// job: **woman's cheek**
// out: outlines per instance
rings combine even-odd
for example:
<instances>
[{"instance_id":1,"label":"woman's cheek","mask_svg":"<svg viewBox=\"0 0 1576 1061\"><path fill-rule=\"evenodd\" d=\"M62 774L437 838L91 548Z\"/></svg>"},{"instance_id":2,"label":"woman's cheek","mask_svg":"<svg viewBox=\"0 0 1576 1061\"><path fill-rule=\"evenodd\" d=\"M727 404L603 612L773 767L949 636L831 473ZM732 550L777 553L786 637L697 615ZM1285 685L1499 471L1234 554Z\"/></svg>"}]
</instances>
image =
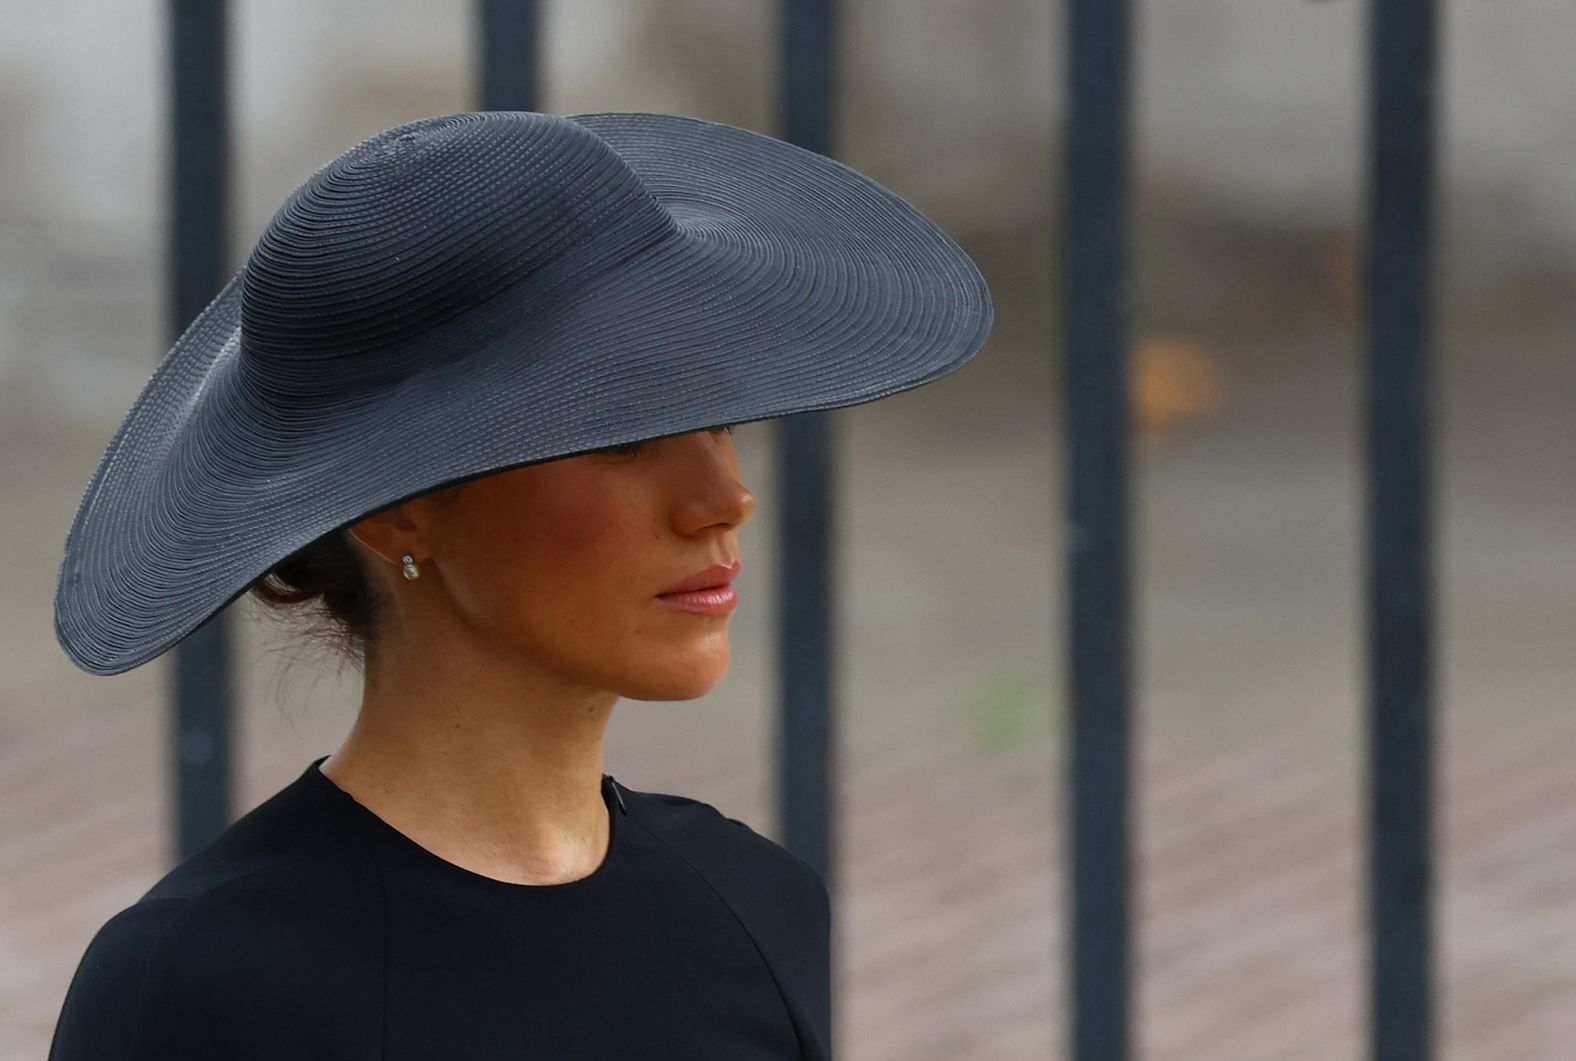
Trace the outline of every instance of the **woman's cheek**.
<instances>
[{"instance_id":1,"label":"woman's cheek","mask_svg":"<svg viewBox=\"0 0 1576 1061\"><path fill-rule=\"evenodd\" d=\"M602 568L622 564L627 566L630 558L620 544L625 539L621 531L623 514L618 508L594 499L564 499L542 520L533 519L530 533L533 539L532 549L542 566L561 576L573 575L576 580L582 579Z\"/></svg>"},{"instance_id":2,"label":"woman's cheek","mask_svg":"<svg viewBox=\"0 0 1576 1061\"><path fill-rule=\"evenodd\" d=\"M545 518L532 518L532 530L541 537L543 553L556 565L577 569L579 577L596 581L596 572L639 571L652 542L650 504L643 498L638 484L608 472L596 472L585 476L556 483L539 509Z\"/></svg>"}]
</instances>

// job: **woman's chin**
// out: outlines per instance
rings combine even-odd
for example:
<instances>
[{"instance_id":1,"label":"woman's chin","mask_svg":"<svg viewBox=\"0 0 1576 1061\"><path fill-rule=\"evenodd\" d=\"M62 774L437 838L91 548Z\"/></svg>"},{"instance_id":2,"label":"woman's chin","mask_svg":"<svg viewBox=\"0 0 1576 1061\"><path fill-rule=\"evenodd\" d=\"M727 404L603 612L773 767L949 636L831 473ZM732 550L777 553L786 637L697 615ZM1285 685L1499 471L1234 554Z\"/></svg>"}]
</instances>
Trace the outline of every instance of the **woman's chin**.
<instances>
[{"instance_id":1,"label":"woman's chin","mask_svg":"<svg viewBox=\"0 0 1576 1061\"><path fill-rule=\"evenodd\" d=\"M622 695L628 699L655 701L687 700L701 697L711 691L724 678L728 664L728 655L725 644L721 653L708 653L689 660L670 658L664 661L664 666L630 680L628 689Z\"/></svg>"}]
</instances>

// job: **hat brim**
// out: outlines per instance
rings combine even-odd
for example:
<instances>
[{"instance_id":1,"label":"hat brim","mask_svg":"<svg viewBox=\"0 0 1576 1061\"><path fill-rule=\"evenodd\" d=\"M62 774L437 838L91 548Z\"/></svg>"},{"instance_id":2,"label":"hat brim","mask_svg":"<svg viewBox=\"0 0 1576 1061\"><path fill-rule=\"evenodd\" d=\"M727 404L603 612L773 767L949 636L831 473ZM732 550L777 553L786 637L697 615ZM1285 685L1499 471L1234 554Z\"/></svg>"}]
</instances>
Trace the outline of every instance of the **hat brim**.
<instances>
[{"instance_id":1,"label":"hat brim","mask_svg":"<svg viewBox=\"0 0 1576 1061\"><path fill-rule=\"evenodd\" d=\"M448 483L632 441L867 402L935 380L959 368L982 347L994 316L989 291L975 264L933 221L882 185L834 160L745 129L684 116L617 112L569 116L612 146L677 221L677 229L549 307L511 308L507 291L477 318L486 324L455 329L466 345L462 356L437 357L430 369L365 394L323 397L309 412L283 406L239 354L242 273L233 277L160 363L110 443L83 497L66 543L55 605L56 637L72 661L91 674L120 674L162 654L237 597L281 559L327 532Z\"/></svg>"}]
</instances>

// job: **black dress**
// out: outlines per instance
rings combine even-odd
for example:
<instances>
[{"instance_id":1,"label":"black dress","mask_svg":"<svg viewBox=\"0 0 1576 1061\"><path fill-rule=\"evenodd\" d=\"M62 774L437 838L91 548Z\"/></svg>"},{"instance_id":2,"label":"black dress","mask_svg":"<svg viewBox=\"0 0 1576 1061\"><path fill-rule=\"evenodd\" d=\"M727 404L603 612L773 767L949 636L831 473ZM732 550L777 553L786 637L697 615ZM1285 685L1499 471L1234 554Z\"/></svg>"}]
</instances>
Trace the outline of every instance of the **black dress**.
<instances>
[{"instance_id":1,"label":"black dress","mask_svg":"<svg viewBox=\"0 0 1576 1061\"><path fill-rule=\"evenodd\" d=\"M605 775L601 786L612 824L608 855L591 876L557 885L515 885L470 872L428 851L359 804L318 769L322 756L294 781L231 825L214 843L173 869L141 898L106 922L88 946L71 983L54 1035L49 1061L466 1061L470 1059L827 1060L830 1056L829 897L817 871L772 841L707 804L680 796L632 791Z\"/></svg>"}]
</instances>

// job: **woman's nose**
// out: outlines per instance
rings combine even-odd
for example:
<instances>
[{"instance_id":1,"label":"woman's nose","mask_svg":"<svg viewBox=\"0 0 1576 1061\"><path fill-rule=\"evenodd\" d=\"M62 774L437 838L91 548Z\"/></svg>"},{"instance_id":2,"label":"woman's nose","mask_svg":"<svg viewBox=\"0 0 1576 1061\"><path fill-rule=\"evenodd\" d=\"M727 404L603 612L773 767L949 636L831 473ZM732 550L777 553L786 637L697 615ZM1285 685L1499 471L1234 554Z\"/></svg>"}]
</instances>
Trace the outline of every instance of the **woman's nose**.
<instances>
[{"instance_id":1,"label":"woman's nose","mask_svg":"<svg viewBox=\"0 0 1576 1061\"><path fill-rule=\"evenodd\" d=\"M674 527L679 533L691 535L714 525L723 525L736 528L748 519L756 507L756 498L740 479L730 440L726 436L686 436L686 461L679 478L682 496L674 512Z\"/></svg>"},{"instance_id":2,"label":"woman's nose","mask_svg":"<svg viewBox=\"0 0 1576 1061\"><path fill-rule=\"evenodd\" d=\"M721 471L702 480L694 481L681 504L676 507L674 519L675 528L680 534L693 535L711 526L739 527L750 517L756 506L755 498L733 471Z\"/></svg>"}]
</instances>

